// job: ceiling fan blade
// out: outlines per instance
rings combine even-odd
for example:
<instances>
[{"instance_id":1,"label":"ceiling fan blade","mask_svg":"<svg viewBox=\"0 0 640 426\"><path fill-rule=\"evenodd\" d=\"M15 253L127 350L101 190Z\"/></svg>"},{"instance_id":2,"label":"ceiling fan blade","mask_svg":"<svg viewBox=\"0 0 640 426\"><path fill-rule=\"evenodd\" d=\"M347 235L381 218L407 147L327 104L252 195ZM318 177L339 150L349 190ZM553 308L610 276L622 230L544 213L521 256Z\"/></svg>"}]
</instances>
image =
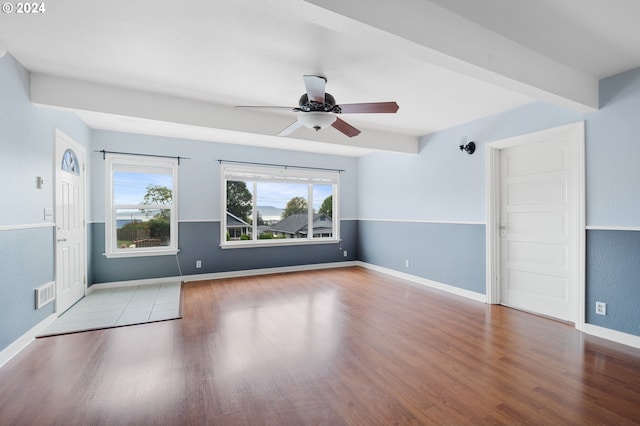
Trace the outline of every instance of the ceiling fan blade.
<instances>
[{"instance_id":1,"label":"ceiling fan blade","mask_svg":"<svg viewBox=\"0 0 640 426\"><path fill-rule=\"evenodd\" d=\"M336 116L336 120L330 125L344 134L349 137L354 137L361 133L361 131L344 121L337 117Z\"/></svg>"},{"instance_id":2,"label":"ceiling fan blade","mask_svg":"<svg viewBox=\"0 0 640 426\"><path fill-rule=\"evenodd\" d=\"M396 113L399 108L398 104L395 102L376 102L374 103L366 103L344 104L338 105L338 106L343 114L358 113Z\"/></svg>"},{"instance_id":3,"label":"ceiling fan blade","mask_svg":"<svg viewBox=\"0 0 640 426\"><path fill-rule=\"evenodd\" d=\"M296 112L298 112L301 110L297 107L277 106L269 106L249 105L239 105L241 106L236 106L233 108L250 108L269 109L273 109L288 110Z\"/></svg>"},{"instance_id":4,"label":"ceiling fan blade","mask_svg":"<svg viewBox=\"0 0 640 426\"><path fill-rule=\"evenodd\" d=\"M324 77L312 75L304 75L303 77L306 90L308 98L311 101L317 102L321 104L325 104L325 88L327 80Z\"/></svg>"},{"instance_id":5,"label":"ceiling fan blade","mask_svg":"<svg viewBox=\"0 0 640 426\"><path fill-rule=\"evenodd\" d=\"M276 135L279 136L287 136L291 134L296 130L302 126L304 125L298 120L296 120L296 121L283 130Z\"/></svg>"}]
</instances>

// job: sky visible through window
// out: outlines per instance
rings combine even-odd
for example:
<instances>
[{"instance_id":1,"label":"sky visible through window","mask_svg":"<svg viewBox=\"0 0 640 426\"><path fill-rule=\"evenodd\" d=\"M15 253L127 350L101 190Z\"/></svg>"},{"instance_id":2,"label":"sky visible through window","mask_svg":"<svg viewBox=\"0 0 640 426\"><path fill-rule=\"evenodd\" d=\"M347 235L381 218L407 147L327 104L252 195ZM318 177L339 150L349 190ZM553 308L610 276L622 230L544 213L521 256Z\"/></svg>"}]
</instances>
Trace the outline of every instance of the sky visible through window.
<instances>
[{"instance_id":1,"label":"sky visible through window","mask_svg":"<svg viewBox=\"0 0 640 426\"><path fill-rule=\"evenodd\" d=\"M269 206L284 209L289 201L295 197L299 197L308 198L308 190L307 184L291 184L264 182L259 182L257 190L257 206ZM332 185L321 185L315 184L313 192L313 210L317 212L325 199L332 195L333 190ZM252 185L246 185L251 193L252 191Z\"/></svg>"},{"instance_id":2,"label":"sky visible through window","mask_svg":"<svg viewBox=\"0 0 640 426\"><path fill-rule=\"evenodd\" d=\"M114 196L114 205L133 205L142 204L149 184L171 187L172 183L172 175L158 174L123 172L114 172L113 180ZM257 206L269 206L284 209L288 201L295 197L300 196L307 199L308 193L306 184L289 184L274 182L259 182L258 187ZM317 212L325 199L332 195L332 185L315 184L313 192L313 210ZM251 193L252 185L246 185Z\"/></svg>"},{"instance_id":3,"label":"sky visible through window","mask_svg":"<svg viewBox=\"0 0 640 426\"><path fill-rule=\"evenodd\" d=\"M164 174L133 173L129 172L114 172L113 178L114 204L119 205L135 205L140 204L144 201L144 197L147 192L147 187L152 184L172 188L172 176Z\"/></svg>"}]
</instances>

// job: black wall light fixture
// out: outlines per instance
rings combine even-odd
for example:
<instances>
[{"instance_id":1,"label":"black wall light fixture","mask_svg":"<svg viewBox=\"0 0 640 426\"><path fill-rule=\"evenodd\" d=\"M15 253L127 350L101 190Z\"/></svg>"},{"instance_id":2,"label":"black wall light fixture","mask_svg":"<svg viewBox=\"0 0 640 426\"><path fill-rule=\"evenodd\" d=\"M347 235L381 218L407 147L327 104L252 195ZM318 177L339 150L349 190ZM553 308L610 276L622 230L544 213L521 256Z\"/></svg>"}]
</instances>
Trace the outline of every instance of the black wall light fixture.
<instances>
[{"instance_id":1,"label":"black wall light fixture","mask_svg":"<svg viewBox=\"0 0 640 426\"><path fill-rule=\"evenodd\" d=\"M465 151L470 155L474 153L475 151L476 146L474 142L472 141L466 144L462 144L458 147L461 151Z\"/></svg>"}]
</instances>

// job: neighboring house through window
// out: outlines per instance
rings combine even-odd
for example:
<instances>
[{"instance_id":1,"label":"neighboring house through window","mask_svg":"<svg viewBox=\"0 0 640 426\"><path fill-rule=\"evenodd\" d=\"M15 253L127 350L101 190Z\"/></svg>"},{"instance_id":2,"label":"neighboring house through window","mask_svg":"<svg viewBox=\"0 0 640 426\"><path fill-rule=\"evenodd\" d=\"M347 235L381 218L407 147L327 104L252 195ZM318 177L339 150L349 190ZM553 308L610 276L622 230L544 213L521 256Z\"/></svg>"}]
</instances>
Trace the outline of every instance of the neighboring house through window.
<instances>
[{"instance_id":1,"label":"neighboring house through window","mask_svg":"<svg viewBox=\"0 0 640 426\"><path fill-rule=\"evenodd\" d=\"M105 224L105 256L110 257L121 257L177 254L178 250L177 201L177 192L178 164L177 159L109 154L105 154L106 205Z\"/></svg>"},{"instance_id":2,"label":"neighboring house through window","mask_svg":"<svg viewBox=\"0 0 640 426\"><path fill-rule=\"evenodd\" d=\"M284 238L308 238L308 218L307 214L294 214L285 218L267 229L276 236ZM332 219L324 214L313 214L313 238L328 238L332 236L333 229L332 224Z\"/></svg>"},{"instance_id":3,"label":"neighboring house through window","mask_svg":"<svg viewBox=\"0 0 640 426\"><path fill-rule=\"evenodd\" d=\"M226 213L227 225L226 223L227 234L227 240L240 240L244 238L248 238L251 231L251 227L248 223L232 214L228 212Z\"/></svg>"}]
</instances>

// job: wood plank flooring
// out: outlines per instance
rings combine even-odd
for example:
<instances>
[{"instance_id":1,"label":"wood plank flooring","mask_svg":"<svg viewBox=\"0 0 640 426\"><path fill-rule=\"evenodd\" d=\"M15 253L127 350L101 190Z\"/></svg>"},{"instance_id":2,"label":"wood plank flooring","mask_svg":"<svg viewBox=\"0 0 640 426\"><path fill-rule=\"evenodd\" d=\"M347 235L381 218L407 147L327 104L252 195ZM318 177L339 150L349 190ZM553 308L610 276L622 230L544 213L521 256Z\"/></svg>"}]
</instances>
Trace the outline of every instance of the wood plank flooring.
<instances>
[{"instance_id":1,"label":"wood plank flooring","mask_svg":"<svg viewBox=\"0 0 640 426\"><path fill-rule=\"evenodd\" d=\"M538 424L543 425L640 424L640 351L577 332L573 326L499 306L487 305L412 284L390 276L357 267L186 283L183 294L183 319L171 321L38 339L0 370L0 425L245 425Z\"/></svg>"}]
</instances>

